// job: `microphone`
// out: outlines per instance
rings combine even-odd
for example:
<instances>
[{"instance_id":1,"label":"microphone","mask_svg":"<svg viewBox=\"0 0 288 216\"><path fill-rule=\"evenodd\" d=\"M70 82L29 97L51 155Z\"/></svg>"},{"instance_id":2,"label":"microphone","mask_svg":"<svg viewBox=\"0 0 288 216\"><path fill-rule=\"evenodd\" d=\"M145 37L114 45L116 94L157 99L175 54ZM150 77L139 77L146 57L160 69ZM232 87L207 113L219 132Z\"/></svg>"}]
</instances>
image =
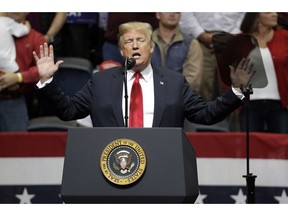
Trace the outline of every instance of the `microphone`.
<instances>
[{"instance_id":1,"label":"microphone","mask_svg":"<svg viewBox=\"0 0 288 216\"><path fill-rule=\"evenodd\" d=\"M130 58L126 57L124 63L124 65L125 69L129 70L133 68L135 66L136 62L137 61L133 58Z\"/></svg>"},{"instance_id":2,"label":"microphone","mask_svg":"<svg viewBox=\"0 0 288 216\"><path fill-rule=\"evenodd\" d=\"M127 70L128 70L132 69L135 65L136 64L136 60L133 58L126 57L124 63L123 68L124 66L124 82L125 90L124 94L125 102L125 111L124 122L126 127L128 127L128 98L127 81Z\"/></svg>"}]
</instances>

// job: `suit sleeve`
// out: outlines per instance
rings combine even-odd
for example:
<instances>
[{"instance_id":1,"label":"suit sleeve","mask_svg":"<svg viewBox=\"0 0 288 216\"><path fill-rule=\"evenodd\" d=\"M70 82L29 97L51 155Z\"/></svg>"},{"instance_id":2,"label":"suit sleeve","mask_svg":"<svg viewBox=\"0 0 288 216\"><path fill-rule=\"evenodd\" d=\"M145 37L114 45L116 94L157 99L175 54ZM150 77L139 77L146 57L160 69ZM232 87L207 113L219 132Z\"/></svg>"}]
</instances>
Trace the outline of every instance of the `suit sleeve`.
<instances>
[{"instance_id":1,"label":"suit sleeve","mask_svg":"<svg viewBox=\"0 0 288 216\"><path fill-rule=\"evenodd\" d=\"M187 119L191 122L200 124L211 125L221 121L240 106L244 103L239 99L234 93L230 87L227 91L223 96L219 97L213 101L206 102L198 95L190 89L187 82L187 84L184 84L183 91L184 103L185 115Z\"/></svg>"}]
</instances>

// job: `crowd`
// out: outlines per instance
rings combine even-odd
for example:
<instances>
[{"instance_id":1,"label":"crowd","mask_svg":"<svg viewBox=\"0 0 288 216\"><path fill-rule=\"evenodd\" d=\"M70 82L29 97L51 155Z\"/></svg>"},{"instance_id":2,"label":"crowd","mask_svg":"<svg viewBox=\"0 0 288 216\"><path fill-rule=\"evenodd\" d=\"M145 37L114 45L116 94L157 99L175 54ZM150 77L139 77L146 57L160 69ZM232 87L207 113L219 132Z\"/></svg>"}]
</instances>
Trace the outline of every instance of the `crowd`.
<instances>
[{"instance_id":1,"label":"crowd","mask_svg":"<svg viewBox=\"0 0 288 216\"><path fill-rule=\"evenodd\" d=\"M229 86L222 81L215 53L219 51L213 45L213 36L222 34L237 35L249 35L257 40L268 82L267 86L254 89L249 102L251 110L248 123L246 118L247 112L243 106L234 111L222 121L217 124L217 128L224 126L229 131L245 131L249 122L250 131L284 133L288 133L288 94L287 90L288 78L285 72L288 68L288 50L287 15L283 13L253 13L191 13L186 12L148 13L101 13L0 13L0 23L3 18L13 20L19 23L30 23L29 32L19 37L12 34L11 28L0 28L1 32L8 31L13 35L15 46L14 51L16 55L13 61L17 63L16 70L5 69L4 64L2 66L3 55L1 50L0 61L0 131L26 131L29 119L45 115L41 111L35 85L40 79L32 53L34 50L39 56L39 47L45 42L53 45L55 59L63 57L78 57L88 59L93 64L95 71L102 70L103 65L107 67L122 65L123 59L119 43L118 29L120 24L132 21L146 22L150 24L153 30L152 39L155 45L151 57L151 64L155 67L164 68L184 75L191 89L202 97L208 104L222 96ZM202 125L186 122L184 128L189 131L194 131ZM249 55L251 51L244 50L245 56ZM234 49L233 53L241 50ZM224 41L224 46L229 42ZM241 47L246 47L243 43Z\"/></svg>"}]
</instances>

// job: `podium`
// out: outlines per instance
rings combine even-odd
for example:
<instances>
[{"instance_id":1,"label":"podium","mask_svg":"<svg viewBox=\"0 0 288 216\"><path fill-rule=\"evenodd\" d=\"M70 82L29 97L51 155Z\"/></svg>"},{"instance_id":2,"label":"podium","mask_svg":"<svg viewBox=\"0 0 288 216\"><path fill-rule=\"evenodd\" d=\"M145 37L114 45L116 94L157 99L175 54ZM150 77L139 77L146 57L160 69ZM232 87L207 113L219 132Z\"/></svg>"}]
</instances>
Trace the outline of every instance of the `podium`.
<instances>
[{"instance_id":1,"label":"podium","mask_svg":"<svg viewBox=\"0 0 288 216\"><path fill-rule=\"evenodd\" d=\"M194 203L199 194L197 170L196 157L193 148L185 134L181 128L69 128L68 133L61 189L61 196L64 203ZM108 157L106 153L116 146L119 147L118 143L128 143L126 140L135 144L136 151L143 152L144 155L137 156L142 164L142 171L137 173L133 176L129 175L126 179L129 184L118 184L114 177L107 171L113 169L114 164L109 170L103 162L110 160L115 160L113 156ZM130 184L131 180L135 181ZM143 168L145 160L145 168Z\"/></svg>"}]
</instances>

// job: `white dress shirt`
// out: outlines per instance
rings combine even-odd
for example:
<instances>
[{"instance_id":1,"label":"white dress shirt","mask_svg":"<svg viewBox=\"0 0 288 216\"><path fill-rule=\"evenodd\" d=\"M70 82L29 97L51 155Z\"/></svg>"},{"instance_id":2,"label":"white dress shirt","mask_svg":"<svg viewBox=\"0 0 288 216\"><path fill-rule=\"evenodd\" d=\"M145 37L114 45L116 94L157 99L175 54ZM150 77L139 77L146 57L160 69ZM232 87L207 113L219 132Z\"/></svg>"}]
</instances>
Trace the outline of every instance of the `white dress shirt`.
<instances>
[{"instance_id":1,"label":"white dress shirt","mask_svg":"<svg viewBox=\"0 0 288 216\"><path fill-rule=\"evenodd\" d=\"M240 33L240 26L244 17L245 13L241 12L182 12L180 22L179 24L182 32L187 35L191 37L197 38L201 34L204 32L224 31L233 34Z\"/></svg>"},{"instance_id":2,"label":"white dress shirt","mask_svg":"<svg viewBox=\"0 0 288 216\"><path fill-rule=\"evenodd\" d=\"M144 127L152 127L154 114L154 88L153 75L153 71L151 65L149 65L145 70L141 71L142 76L139 81L142 89L143 99L143 111L144 117L143 115L144 120L143 125L144 123ZM128 120L130 111L129 107L130 101L130 95L133 83L135 78L133 76L135 72L131 70L127 70L127 82L128 102ZM123 84L123 97L122 104L124 123L125 121L125 97L124 99L125 91L125 87Z\"/></svg>"}]
</instances>

